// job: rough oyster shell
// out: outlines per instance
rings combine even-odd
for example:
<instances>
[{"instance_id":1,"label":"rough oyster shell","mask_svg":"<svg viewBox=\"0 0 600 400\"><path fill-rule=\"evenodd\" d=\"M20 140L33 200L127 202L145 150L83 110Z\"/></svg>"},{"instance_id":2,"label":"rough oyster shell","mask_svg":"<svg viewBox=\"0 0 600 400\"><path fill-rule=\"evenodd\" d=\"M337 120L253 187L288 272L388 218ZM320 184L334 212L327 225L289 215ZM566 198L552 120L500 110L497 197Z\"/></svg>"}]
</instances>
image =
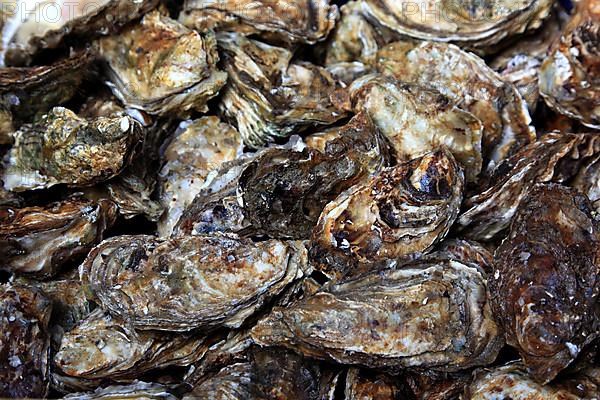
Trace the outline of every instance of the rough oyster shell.
<instances>
[{"instance_id":1,"label":"rough oyster shell","mask_svg":"<svg viewBox=\"0 0 600 400\"><path fill-rule=\"evenodd\" d=\"M172 231L186 207L190 204L205 185L209 174L216 170L224 163L235 159L241 155L243 149L241 138L238 132L230 126L220 121L217 117L209 116L180 125L179 129L164 151L163 159L164 164L160 172L161 184L161 201L166 210L158 224L159 236L168 237Z\"/></svg>"},{"instance_id":2,"label":"rough oyster shell","mask_svg":"<svg viewBox=\"0 0 600 400\"><path fill-rule=\"evenodd\" d=\"M422 155L437 148L445 144L464 168L467 181L474 181L482 168L481 144L482 124L476 117L460 108L449 99L435 90L424 86L408 83L401 83L393 78L377 74L371 74L357 79L345 92L339 92L336 100L341 108L367 112L373 120L375 124L388 139L395 150L398 160L408 160Z\"/></svg>"},{"instance_id":3,"label":"rough oyster shell","mask_svg":"<svg viewBox=\"0 0 600 400\"><path fill-rule=\"evenodd\" d=\"M405 388L411 399L418 400L457 400L459 395L464 391L465 386L469 384L472 380L471 371L461 371L449 374L429 371L419 372L404 374Z\"/></svg>"},{"instance_id":4,"label":"rough oyster shell","mask_svg":"<svg viewBox=\"0 0 600 400\"><path fill-rule=\"evenodd\" d=\"M446 235L459 212L464 184L464 178L460 168L447 150L440 150L387 169L367 182L350 188L325 207L313 232L310 254L313 263L328 276L337 278L358 272L372 264L415 255L425 252Z\"/></svg>"},{"instance_id":5,"label":"rough oyster shell","mask_svg":"<svg viewBox=\"0 0 600 400\"><path fill-rule=\"evenodd\" d=\"M498 74L488 67L482 59L451 44L428 42L417 43L403 42L395 42L381 49L377 54L377 68L381 73L391 75L402 81L416 83L420 85L430 85L479 119L483 125L481 144L485 164L489 170L506 158L512 155L520 148L536 139L535 130L530 124L531 119L526 106L519 93L513 85L504 81Z\"/></svg>"},{"instance_id":6,"label":"rough oyster shell","mask_svg":"<svg viewBox=\"0 0 600 400\"><path fill-rule=\"evenodd\" d=\"M329 0L288 0L284 1L264 0L185 0L179 20L187 26L202 32L211 29L218 31L234 31L246 34L258 34L271 39L277 38L289 43L305 43L312 44L325 39L334 26L338 15L337 6L329 4Z\"/></svg>"},{"instance_id":7,"label":"rough oyster shell","mask_svg":"<svg viewBox=\"0 0 600 400\"><path fill-rule=\"evenodd\" d=\"M127 385L115 385L97 389L93 392L85 393L75 393L65 396L64 399L89 400L110 399L121 400L125 399L138 400L177 400L177 397L171 394L166 386L156 383L148 383L140 381Z\"/></svg>"},{"instance_id":8,"label":"rough oyster shell","mask_svg":"<svg viewBox=\"0 0 600 400\"><path fill-rule=\"evenodd\" d=\"M401 392L400 388L391 378L381 374L369 374L366 370L362 370L357 368L350 368L347 373L344 392L345 400L395 400L401 398Z\"/></svg>"},{"instance_id":9,"label":"rough oyster shell","mask_svg":"<svg viewBox=\"0 0 600 400\"><path fill-rule=\"evenodd\" d=\"M206 236L180 237L164 241L148 236L119 236L105 241L92 250L80 270L80 274L90 286L102 308L114 315L132 323L137 329L153 329L171 331L205 330L219 326L238 327L265 303L283 291L289 284L302 275L307 262L306 248L299 242L266 241L254 244L250 241L222 236Z\"/></svg>"},{"instance_id":10,"label":"rough oyster shell","mask_svg":"<svg viewBox=\"0 0 600 400\"><path fill-rule=\"evenodd\" d=\"M507 343L518 350L531 377L540 383L547 383L576 358L583 348L599 335L600 324L595 306L600 293L600 264L597 259L600 236L588 199L576 191L556 184L536 185L521 202L511 225L510 234L496 251L493 277L489 282L492 303L494 310L505 330Z\"/></svg>"},{"instance_id":11,"label":"rough oyster shell","mask_svg":"<svg viewBox=\"0 0 600 400\"><path fill-rule=\"evenodd\" d=\"M43 207L39 206L18 208L6 207L0 208L0 256L3 260L0 269L11 272L31 274L37 277L45 277L55 274L64 265L81 260L91 248L102 240L104 231L114 223L116 216L116 205L110 201L102 200L97 203L80 198L73 198L68 200L47 205Z\"/></svg>"},{"instance_id":12,"label":"rough oyster shell","mask_svg":"<svg viewBox=\"0 0 600 400\"><path fill-rule=\"evenodd\" d=\"M217 94L226 81L227 73L217 70L218 57L214 35L210 31L202 35L155 11L144 16L141 22L114 36L103 38L99 43L100 54L107 63L111 90L127 106L158 115L175 114L185 118L193 109L204 113L207 109L206 102Z\"/></svg>"},{"instance_id":13,"label":"rough oyster shell","mask_svg":"<svg viewBox=\"0 0 600 400\"><path fill-rule=\"evenodd\" d=\"M600 11L596 0L582 0L577 3L577 11L567 25L561 37L556 40L551 49L549 55L544 61L539 72L539 90L546 103L557 112L579 120L583 125L600 130Z\"/></svg>"},{"instance_id":14,"label":"rough oyster shell","mask_svg":"<svg viewBox=\"0 0 600 400\"><path fill-rule=\"evenodd\" d=\"M48 364L50 337L47 330L51 309L51 305L38 288L25 286L5 284L0 286L0 396L10 398L29 398L44 397L48 390Z\"/></svg>"},{"instance_id":15,"label":"rough oyster shell","mask_svg":"<svg viewBox=\"0 0 600 400\"><path fill-rule=\"evenodd\" d=\"M246 145L252 148L258 148L281 137L287 137L303 129L311 126L331 124L345 116L332 103L329 98L336 88L336 84L329 72L325 69L304 61L291 61L293 53L286 49L251 40L235 33L220 33L217 38L225 68L229 75L229 81L223 92L219 106L226 120L237 127Z\"/></svg>"},{"instance_id":16,"label":"rough oyster shell","mask_svg":"<svg viewBox=\"0 0 600 400\"><path fill-rule=\"evenodd\" d=\"M453 260L419 261L400 269L369 273L357 279L334 285L285 308L276 308L250 331L253 341L262 346L285 346L312 358L329 359L346 364L356 364L373 368L425 368L433 370L454 371L477 365L486 365L494 360L503 344L502 334L492 317L491 310L486 298L486 279L480 270Z\"/></svg>"},{"instance_id":17,"label":"rough oyster shell","mask_svg":"<svg viewBox=\"0 0 600 400\"><path fill-rule=\"evenodd\" d=\"M136 148L142 137L141 125L129 116L104 117L88 120L79 117L70 110L57 106L35 123L22 126L15 134L15 143L8 156L8 162L2 178L5 188L14 191L23 191L31 189L45 188L58 184L67 184L73 186L89 186L116 176L129 164Z\"/></svg>"}]
</instances>

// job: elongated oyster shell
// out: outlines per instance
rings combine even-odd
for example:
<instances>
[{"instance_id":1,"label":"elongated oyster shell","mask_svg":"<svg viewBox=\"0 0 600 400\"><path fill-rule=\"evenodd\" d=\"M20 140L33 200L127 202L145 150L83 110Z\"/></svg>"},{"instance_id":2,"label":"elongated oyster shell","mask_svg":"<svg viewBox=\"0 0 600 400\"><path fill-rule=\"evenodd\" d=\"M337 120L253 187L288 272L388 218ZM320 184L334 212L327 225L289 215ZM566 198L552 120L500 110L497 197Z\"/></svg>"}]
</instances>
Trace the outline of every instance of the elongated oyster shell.
<instances>
[{"instance_id":1,"label":"elongated oyster shell","mask_svg":"<svg viewBox=\"0 0 600 400\"><path fill-rule=\"evenodd\" d=\"M9 153L8 164L2 178L6 189L17 191L50 187L57 184L66 184L74 186L88 186L115 176L123 170L130 162L136 147L142 137L141 127L138 122L128 116L104 117L88 120L79 117L69 110L61 107L56 107L34 124L25 124L15 135L15 144Z\"/></svg>"},{"instance_id":2,"label":"elongated oyster shell","mask_svg":"<svg viewBox=\"0 0 600 400\"><path fill-rule=\"evenodd\" d=\"M474 115L461 109L445 96L434 90L424 86L408 83L401 83L393 78L377 74L371 74L357 79L345 93L339 93L340 107L368 113L376 125L392 144L399 160L407 160L420 156L425 153L445 144L464 168L467 181L474 181L482 168L481 144L482 124Z\"/></svg>"},{"instance_id":3,"label":"elongated oyster shell","mask_svg":"<svg viewBox=\"0 0 600 400\"><path fill-rule=\"evenodd\" d=\"M261 42L248 39L237 33L219 33L218 40L225 68L229 75L229 81L223 92L219 106L225 118L237 127L247 146L257 148L280 137L287 137L303 129L311 126L331 124L345 116L331 102L329 97L336 88L336 83L326 69L304 61L291 61L293 53L286 49L265 44Z\"/></svg>"},{"instance_id":4,"label":"elongated oyster shell","mask_svg":"<svg viewBox=\"0 0 600 400\"><path fill-rule=\"evenodd\" d=\"M555 41L548 57L544 60L539 73L539 88L542 96L548 105L557 111L572 118L579 120L583 125L600 130L600 11L596 0L582 0L577 3L577 11L567 25L561 37Z\"/></svg>"},{"instance_id":5,"label":"elongated oyster shell","mask_svg":"<svg viewBox=\"0 0 600 400\"><path fill-rule=\"evenodd\" d=\"M490 240L498 237L508 227L520 201L531 189L536 183L549 182L567 182L574 177L579 169L596 158L600 151L600 137L594 134L565 134L551 133L544 136L537 141L528 145L513 156L499 164L480 192L466 199L465 204L465 210L459 217L457 223L464 231L465 236L478 240Z\"/></svg>"},{"instance_id":6,"label":"elongated oyster shell","mask_svg":"<svg viewBox=\"0 0 600 400\"><path fill-rule=\"evenodd\" d=\"M395 42L381 49L377 54L377 68L382 73L391 75L402 81L413 82L422 85L430 85L457 103L465 110L470 112L482 122L483 126L481 145L485 164L489 170L522 147L536 139L534 127L530 126L531 120L525 104L516 88L502 79L498 74L488 67L482 59L451 44L428 42L417 43L403 42Z\"/></svg>"},{"instance_id":7,"label":"elongated oyster shell","mask_svg":"<svg viewBox=\"0 0 600 400\"><path fill-rule=\"evenodd\" d=\"M289 0L285 1L265 0L186 0L179 18L186 26L201 31L212 29L218 31L235 31L247 34L262 34L268 38L279 38L286 42L312 44L325 39L334 26L338 15L337 6L329 4L329 0Z\"/></svg>"},{"instance_id":8,"label":"elongated oyster shell","mask_svg":"<svg viewBox=\"0 0 600 400\"><path fill-rule=\"evenodd\" d=\"M548 15L553 2L548 0L527 0L520 2L505 0L497 0L483 3L476 1L462 1L458 2L444 1L428 2L424 1L412 2L405 0L359 0L364 14L375 24L383 26L401 35L424 40L450 42L482 52L496 51L494 45L511 36L539 27L543 19Z\"/></svg>"},{"instance_id":9,"label":"elongated oyster shell","mask_svg":"<svg viewBox=\"0 0 600 400\"><path fill-rule=\"evenodd\" d=\"M445 236L458 214L462 198L464 178L461 170L448 150L439 150L388 169L365 183L352 187L326 206L321 215L313 233L310 252L311 260L327 275L338 278L344 275L356 273L371 264L419 254L426 251Z\"/></svg>"},{"instance_id":10,"label":"elongated oyster shell","mask_svg":"<svg viewBox=\"0 0 600 400\"><path fill-rule=\"evenodd\" d=\"M181 125L178 131L165 149L163 158L165 162L160 172L161 184L161 200L166 209L158 225L158 231L160 235L165 237L169 236L184 210L189 205L204 186L209 175L224 163L235 159L241 155L243 149L241 138L238 132L230 126L220 121L217 117L209 116Z\"/></svg>"},{"instance_id":11,"label":"elongated oyster shell","mask_svg":"<svg viewBox=\"0 0 600 400\"><path fill-rule=\"evenodd\" d=\"M416 262L401 269L374 272L353 280L331 286L286 308L276 308L251 330L253 341L262 346L284 346L314 358L330 359L347 364L356 364L373 368L426 368L434 370L452 371L489 363L494 360L503 342L502 334L492 318L491 310L486 298L486 279L480 270L452 260L438 260L434 262Z\"/></svg>"},{"instance_id":12,"label":"elongated oyster shell","mask_svg":"<svg viewBox=\"0 0 600 400\"><path fill-rule=\"evenodd\" d=\"M489 283L493 308L505 330L507 343L518 350L532 378L541 383L547 383L574 360L585 346L599 336L600 325L596 303L600 294L600 264L598 260L599 230L587 198L574 190L556 184L536 185L522 201L511 225L510 234L496 251L493 279Z\"/></svg>"},{"instance_id":13,"label":"elongated oyster shell","mask_svg":"<svg viewBox=\"0 0 600 400\"><path fill-rule=\"evenodd\" d=\"M32 274L38 277L53 275L64 265L81 260L91 248L102 240L103 232L112 225L116 217L116 206L111 201L101 201L96 203L79 198L75 198L55 203L43 207L30 207L18 208L6 207L0 208L0 256L3 260L0 269L11 272Z\"/></svg>"},{"instance_id":14,"label":"elongated oyster shell","mask_svg":"<svg viewBox=\"0 0 600 400\"><path fill-rule=\"evenodd\" d=\"M202 112L207 111L206 102L216 95L227 79L227 73L217 70L216 64L219 58L216 49L216 42L213 34L209 32L202 35L155 11L146 15L141 22L118 34L101 40L99 46L101 56L107 61L111 90L120 100L129 107L140 109L152 114L164 115L173 113L185 118L193 109Z\"/></svg>"},{"instance_id":15,"label":"elongated oyster shell","mask_svg":"<svg viewBox=\"0 0 600 400\"><path fill-rule=\"evenodd\" d=\"M392 381L393 379L382 374L368 374L365 370L361 370L357 368L350 368L347 373L344 392L345 400L394 400L402 398L400 387Z\"/></svg>"},{"instance_id":16,"label":"elongated oyster shell","mask_svg":"<svg viewBox=\"0 0 600 400\"><path fill-rule=\"evenodd\" d=\"M65 396L64 399L83 400L115 399L116 400L128 399L135 400L177 400L177 397L171 394L166 386L156 383L149 383L141 381L137 381L128 385L115 385L97 389L93 392L85 393L75 393Z\"/></svg>"},{"instance_id":17,"label":"elongated oyster shell","mask_svg":"<svg viewBox=\"0 0 600 400\"><path fill-rule=\"evenodd\" d=\"M238 327L260 307L279 293L298 277L302 276L306 263L306 250L300 242L267 241L254 244L250 241L221 236L208 236L180 237L164 241L148 236L121 236L106 240L94 249L81 267L80 274L90 285L102 308L114 315L130 321L136 328L181 331L213 328L219 326Z\"/></svg>"},{"instance_id":18,"label":"elongated oyster shell","mask_svg":"<svg viewBox=\"0 0 600 400\"><path fill-rule=\"evenodd\" d=\"M7 284L0 287L0 396L10 398L29 398L44 397L48 390L48 363L50 338L47 330L51 309L50 302L45 298L40 290L33 287Z\"/></svg>"}]
</instances>

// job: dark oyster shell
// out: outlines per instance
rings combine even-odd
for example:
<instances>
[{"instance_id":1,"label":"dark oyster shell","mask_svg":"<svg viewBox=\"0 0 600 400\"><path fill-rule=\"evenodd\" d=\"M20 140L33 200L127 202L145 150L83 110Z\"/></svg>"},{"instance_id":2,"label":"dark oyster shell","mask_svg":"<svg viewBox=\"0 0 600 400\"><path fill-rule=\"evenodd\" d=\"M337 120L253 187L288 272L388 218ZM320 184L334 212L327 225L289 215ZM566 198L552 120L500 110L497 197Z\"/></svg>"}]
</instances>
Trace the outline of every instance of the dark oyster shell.
<instances>
[{"instance_id":1,"label":"dark oyster shell","mask_svg":"<svg viewBox=\"0 0 600 400\"><path fill-rule=\"evenodd\" d=\"M153 329L171 331L183 331L221 327L239 327L243 322L268 301L283 291L289 284L302 275L306 265L306 250L300 242L266 241L254 244L250 241L222 236L206 236L180 237L164 241L148 236L119 236L105 241L92 250L80 270L81 276L90 286L102 308L114 315L132 323L137 329Z\"/></svg>"},{"instance_id":2,"label":"dark oyster shell","mask_svg":"<svg viewBox=\"0 0 600 400\"><path fill-rule=\"evenodd\" d=\"M155 383L148 383L140 381L127 385L115 385L97 389L93 392L85 393L75 393L65 396L64 399L83 400L118 399L145 400L177 400L177 397L171 394L166 386Z\"/></svg>"},{"instance_id":3,"label":"dark oyster shell","mask_svg":"<svg viewBox=\"0 0 600 400\"><path fill-rule=\"evenodd\" d=\"M116 216L116 206L110 201L102 200L97 203L80 198L74 198L60 202L53 203L43 207L28 207L20 208L0 207L0 256L3 260L0 269L21 274L31 274L37 277L46 277L54 274L60 270L62 266L81 260L91 248L102 240L104 231L114 223Z\"/></svg>"},{"instance_id":4,"label":"dark oyster shell","mask_svg":"<svg viewBox=\"0 0 600 400\"><path fill-rule=\"evenodd\" d=\"M367 182L350 188L325 207L313 232L310 254L312 260L326 275L338 278L344 275L356 273L371 264L419 254L428 250L445 236L458 214L462 198L464 178L461 170L448 150L440 150L387 169Z\"/></svg>"},{"instance_id":5,"label":"dark oyster shell","mask_svg":"<svg viewBox=\"0 0 600 400\"><path fill-rule=\"evenodd\" d=\"M409 373L404 375L406 391L410 398L417 400L457 400L458 396L464 391L465 386L471 382L472 378L470 371L462 371L455 373L442 373L427 371L419 373Z\"/></svg>"},{"instance_id":6,"label":"dark oyster shell","mask_svg":"<svg viewBox=\"0 0 600 400\"><path fill-rule=\"evenodd\" d=\"M47 330L51 309L51 305L39 289L32 287L6 284L0 286L0 396L10 398L29 398L44 397L48 390L48 364L50 337Z\"/></svg>"},{"instance_id":7,"label":"dark oyster shell","mask_svg":"<svg viewBox=\"0 0 600 400\"><path fill-rule=\"evenodd\" d=\"M584 347L600 335L600 321L596 304L600 293L600 263L598 259L599 233L588 199L576 191L556 184L536 185L521 202L511 225L510 234L496 251L493 277L489 281L492 305L506 332L507 343L518 350L531 377L540 383L547 383L576 358Z\"/></svg>"},{"instance_id":8,"label":"dark oyster shell","mask_svg":"<svg viewBox=\"0 0 600 400\"><path fill-rule=\"evenodd\" d=\"M393 379L382 374L369 374L367 371L356 368L350 368L347 373L344 392L345 400L399 400L403 398L399 385L396 384Z\"/></svg>"}]
</instances>

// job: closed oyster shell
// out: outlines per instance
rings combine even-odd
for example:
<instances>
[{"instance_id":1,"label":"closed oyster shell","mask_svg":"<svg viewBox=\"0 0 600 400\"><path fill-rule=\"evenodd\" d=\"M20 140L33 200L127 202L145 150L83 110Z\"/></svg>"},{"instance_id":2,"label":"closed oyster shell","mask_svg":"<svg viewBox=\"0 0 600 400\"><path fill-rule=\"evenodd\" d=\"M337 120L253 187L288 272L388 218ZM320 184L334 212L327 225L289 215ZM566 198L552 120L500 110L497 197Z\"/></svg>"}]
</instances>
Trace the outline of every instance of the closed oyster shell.
<instances>
[{"instance_id":1,"label":"closed oyster shell","mask_svg":"<svg viewBox=\"0 0 600 400\"><path fill-rule=\"evenodd\" d=\"M41 207L37 206L20 208L4 207L0 208L0 256L3 260L0 269L21 274L30 274L36 277L45 277L55 274L64 266L81 260L91 248L102 240L104 231L112 225L116 217L116 206L110 201L102 200L97 203L80 198L74 198Z\"/></svg>"},{"instance_id":2,"label":"closed oyster shell","mask_svg":"<svg viewBox=\"0 0 600 400\"><path fill-rule=\"evenodd\" d=\"M219 107L225 119L235 126L242 136L246 145L252 148L258 148L278 138L284 138L311 126L331 124L345 116L332 103L329 98L336 88L336 83L326 69L304 61L291 61L293 53L286 49L269 45L255 40L248 39L237 33L220 33L217 38L225 68L229 75L229 81L223 92Z\"/></svg>"},{"instance_id":3,"label":"closed oyster shell","mask_svg":"<svg viewBox=\"0 0 600 400\"><path fill-rule=\"evenodd\" d=\"M525 103L514 86L506 82L479 57L450 44L429 42L416 43L404 42L395 42L381 49L377 54L377 68L381 73L391 75L402 81L413 82L422 85L430 85L479 119L483 125L481 144L486 170L490 170L503 160L512 155L523 146L535 140L535 129L530 125L531 119Z\"/></svg>"},{"instance_id":4,"label":"closed oyster shell","mask_svg":"<svg viewBox=\"0 0 600 400\"><path fill-rule=\"evenodd\" d=\"M89 400L111 399L120 400L124 399L141 400L175 400L178 398L171 394L166 386L156 383L148 383L140 381L127 385L115 385L97 389L93 392L85 393L75 393L65 396L64 399Z\"/></svg>"},{"instance_id":5,"label":"closed oyster shell","mask_svg":"<svg viewBox=\"0 0 600 400\"><path fill-rule=\"evenodd\" d=\"M161 14L156 10L144 16L141 22L114 36L103 38L99 43L100 54L108 65L108 72L112 91L126 106L146 111L151 114L187 116L194 110L202 112L207 111L206 102L217 94L227 79L227 73L217 70L218 57L214 35L210 32L200 34Z\"/></svg>"},{"instance_id":6,"label":"closed oyster shell","mask_svg":"<svg viewBox=\"0 0 600 400\"><path fill-rule=\"evenodd\" d=\"M361 370L357 368L350 368L347 373L344 392L345 400L398 400L402 399L400 387L389 377L382 374L370 374L365 370Z\"/></svg>"},{"instance_id":7,"label":"closed oyster shell","mask_svg":"<svg viewBox=\"0 0 600 400\"><path fill-rule=\"evenodd\" d=\"M464 178L461 170L448 150L440 150L387 169L367 182L350 188L325 207L313 232L310 254L312 262L328 276L338 278L348 274L354 274L374 264L403 257L418 255L428 250L445 236L458 214L462 198Z\"/></svg>"},{"instance_id":8,"label":"closed oyster shell","mask_svg":"<svg viewBox=\"0 0 600 400\"><path fill-rule=\"evenodd\" d=\"M372 118L375 124L387 138L395 150L398 160L408 160L422 155L443 145L447 146L457 160L464 168L467 181L474 181L481 170L482 165L481 144L482 124L476 117L460 108L447 97L428 87L410 83L401 83L393 78L377 74L371 74L357 79L347 90L338 94L337 100L340 107L356 111L365 111Z\"/></svg>"},{"instance_id":9,"label":"closed oyster shell","mask_svg":"<svg viewBox=\"0 0 600 400\"><path fill-rule=\"evenodd\" d=\"M170 236L174 227L185 209L205 185L209 174L216 170L224 163L235 159L241 155L243 148L241 137L234 128L220 121L217 117L209 116L180 125L179 129L165 149L163 157L164 164L160 172L161 184L161 201L165 208L165 212L159 221L158 228L159 235L165 237Z\"/></svg>"},{"instance_id":10,"label":"closed oyster shell","mask_svg":"<svg viewBox=\"0 0 600 400\"><path fill-rule=\"evenodd\" d=\"M334 26L338 15L337 6L329 4L329 0L288 0L284 2L269 0L186 0L179 18L182 23L191 28L201 31L212 29L218 31L234 31L246 34L257 34L272 39L279 39L285 42L314 44L325 39Z\"/></svg>"},{"instance_id":11,"label":"closed oyster shell","mask_svg":"<svg viewBox=\"0 0 600 400\"><path fill-rule=\"evenodd\" d=\"M15 143L8 156L8 161L2 178L5 188L16 192L34 189L45 188L58 184L66 184L72 186L89 186L116 176L129 164L136 148L142 137L141 125L129 116L102 117L88 120L79 117L69 110L61 107L56 107L35 123L22 126L15 134Z\"/></svg>"},{"instance_id":12,"label":"closed oyster shell","mask_svg":"<svg viewBox=\"0 0 600 400\"><path fill-rule=\"evenodd\" d=\"M33 398L44 397L48 390L48 364L50 337L47 330L51 309L51 305L40 290L34 287L7 284L0 287L0 396L8 398Z\"/></svg>"},{"instance_id":13,"label":"closed oyster shell","mask_svg":"<svg viewBox=\"0 0 600 400\"><path fill-rule=\"evenodd\" d=\"M536 185L521 202L511 225L510 234L496 251L493 277L489 282L493 308L505 330L507 343L518 350L531 377L537 381L544 384L550 381L576 358L585 346L599 336L600 325L596 303L600 294L600 264L598 260L599 232L588 199L576 191L556 184Z\"/></svg>"},{"instance_id":14,"label":"closed oyster shell","mask_svg":"<svg viewBox=\"0 0 600 400\"><path fill-rule=\"evenodd\" d=\"M600 130L600 11L596 0L582 0L577 3L576 13L568 23L561 37L556 39L550 51L549 55L544 61L539 72L539 85L540 93L549 106L560 113L579 120L583 125Z\"/></svg>"},{"instance_id":15,"label":"closed oyster shell","mask_svg":"<svg viewBox=\"0 0 600 400\"><path fill-rule=\"evenodd\" d=\"M276 308L252 329L251 336L256 343L262 346L284 346L311 357L375 368L387 368L393 370L408 368L454 371L477 365L486 365L494 360L503 344L502 334L492 317L491 310L486 298L486 279L480 270L453 260L439 260L434 262L422 261L400 269L369 273L357 279L334 285L285 308Z\"/></svg>"},{"instance_id":16,"label":"closed oyster shell","mask_svg":"<svg viewBox=\"0 0 600 400\"><path fill-rule=\"evenodd\" d=\"M224 236L204 236L180 237L163 241L144 235L138 236L121 236L108 239L92 250L80 270L81 276L90 286L102 308L109 311L113 315L131 322L135 328L172 331L205 330L221 326L238 327L249 317L267 302L280 293L297 278L302 276L307 260L306 250L300 242L266 241L254 244L250 241Z\"/></svg>"}]
</instances>

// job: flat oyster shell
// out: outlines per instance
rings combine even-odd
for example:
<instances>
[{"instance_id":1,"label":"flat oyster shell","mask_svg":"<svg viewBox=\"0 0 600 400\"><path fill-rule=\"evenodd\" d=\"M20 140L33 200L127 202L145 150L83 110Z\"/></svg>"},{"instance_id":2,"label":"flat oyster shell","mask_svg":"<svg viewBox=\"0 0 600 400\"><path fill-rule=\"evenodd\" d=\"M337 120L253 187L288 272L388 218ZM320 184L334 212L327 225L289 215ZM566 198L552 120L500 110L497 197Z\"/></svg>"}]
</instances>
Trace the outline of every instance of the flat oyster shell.
<instances>
[{"instance_id":1,"label":"flat oyster shell","mask_svg":"<svg viewBox=\"0 0 600 400\"><path fill-rule=\"evenodd\" d=\"M576 12L565 28L562 36L555 41L548 56L544 61L539 72L539 90L546 103L557 112L578 120L583 124L591 128L600 129L600 44L600 11L596 0L582 0L577 3Z\"/></svg>"},{"instance_id":2,"label":"flat oyster shell","mask_svg":"<svg viewBox=\"0 0 600 400\"><path fill-rule=\"evenodd\" d=\"M431 86L460 105L462 109L470 112L482 122L483 128L481 144L484 161L487 170L493 169L499 162L512 155L522 147L536 139L535 130L530 124L531 119L526 106L519 93L513 85L505 81L480 58L451 44L428 42L417 43L403 42L395 42L379 50L377 54L377 68L381 73L391 75L402 81Z\"/></svg>"},{"instance_id":3,"label":"flat oyster shell","mask_svg":"<svg viewBox=\"0 0 600 400\"><path fill-rule=\"evenodd\" d=\"M58 184L65 184L73 186L89 186L116 176L129 164L136 148L142 137L141 125L129 116L104 117L88 120L79 117L66 108L56 107L34 124L27 124L15 133L15 144L9 153L7 165L2 178L6 189L18 192L33 189L45 188Z\"/></svg>"},{"instance_id":4,"label":"flat oyster shell","mask_svg":"<svg viewBox=\"0 0 600 400\"><path fill-rule=\"evenodd\" d=\"M227 78L227 73L217 70L218 57L214 35L210 32L200 34L161 14L156 10L144 16L141 22L114 36L103 38L99 43L99 52L108 65L108 72L112 91L126 106L146 111L151 114L166 115L175 114L184 118L194 110L207 112L206 101L217 95Z\"/></svg>"},{"instance_id":5,"label":"flat oyster shell","mask_svg":"<svg viewBox=\"0 0 600 400\"><path fill-rule=\"evenodd\" d=\"M229 80L223 92L219 107L225 119L237 128L243 138L246 145L252 148L258 148L278 138L284 138L312 126L329 125L344 117L344 113L340 112L332 103L329 98L336 88L336 83L326 69L304 61L292 61L293 53L289 50L246 38L239 34L222 32L218 36L218 42L225 68L229 75Z\"/></svg>"},{"instance_id":6,"label":"flat oyster shell","mask_svg":"<svg viewBox=\"0 0 600 400\"><path fill-rule=\"evenodd\" d=\"M285 308L276 308L251 330L251 337L260 346L283 346L310 357L375 368L401 369L408 368L454 371L477 365L486 365L494 360L503 344L502 334L492 317L490 306L486 298L486 278L480 270L453 260L437 260L433 262L416 262L400 269L391 269L366 274L359 278L334 285Z\"/></svg>"},{"instance_id":7,"label":"flat oyster shell","mask_svg":"<svg viewBox=\"0 0 600 400\"><path fill-rule=\"evenodd\" d=\"M263 0L185 0L179 20L187 26L202 32L211 29L217 31L234 31L246 34L256 34L272 39L280 39L285 42L313 44L326 38L335 25L338 14L337 6L329 4L329 0L289 0L285 1Z\"/></svg>"},{"instance_id":8,"label":"flat oyster shell","mask_svg":"<svg viewBox=\"0 0 600 400\"><path fill-rule=\"evenodd\" d=\"M37 277L45 277L53 275L64 266L82 259L92 247L101 241L105 230L113 224L116 218L116 206L110 201L102 200L97 203L80 198L74 198L41 207L37 206L20 208L0 207L0 255L3 261L0 269L21 274L30 274Z\"/></svg>"},{"instance_id":9,"label":"flat oyster shell","mask_svg":"<svg viewBox=\"0 0 600 400\"><path fill-rule=\"evenodd\" d=\"M110 399L121 400L125 399L138 400L177 400L177 397L171 394L166 386L156 383L149 383L141 381L137 381L128 385L115 385L97 389L93 392L85 393L77 393L69 394L63 399L80 400L91 400Z\"/></svg>"},{"instance_id":10,"label":"flat oyster shell","mask_svg":"<svg viewBox=\"0 0 600 400\"><path fill-rule=\"evenodd\" d=\"M460 108L447 97L428 87L409 83L402 83L393 78L377 74L370 74L357 79L344 91L339 93L336 99L340 107L357 112L362 111L367 112L381 132L385 135L395 150L398 160L409 160L445 145L464 168L467 181L474 181L481 171L482 163L481 146L482 124L476 117Z\"/></svg>"},{"instance_id":11,"label":"flat oyster shell","mask_svg":"<svg viewBox=\"0 0 600 400\"><path fill-rule=\"evenodd\" d=\"M164 164L160 172L161 186L161 202L166 209L158 224L159 236L166 237L170 235L186 207L190 205L196 196L205 185L209 174L219 168L221 164L235 159L241 155L243 148L241 137L237 131L214 116L209 116L181 124L174 136L165 149L163 156Z\"/></svg>"},{"instance_id":12,"label":"flat oyster shell","mask_svg":"<svg viewBox=\"0 0 600 400\"><path fill-rule=\"evenodd\" d=\"M0 343L0 396L10 398L29 398L44 397L48 390L48 363L50 339L47 328L51 310L51 305L40 290L34 287L18 285L2 284L0 288L0 330L1 334Z\"/></svg>"},{"instance_id":13,"label":"flat oyster shell","mask_svg":"<svg viewBox=\"0 0 600 400\"><path fill-rule=\"evenodd\" d=\"M461 170L448 150L440 150L387 169L367 182L350 188L325 207L313 232L310 252L311 260L326 275L337 278L360 271L370 265L426 252L437 242L444 238L458 214L462 198L464 178Z\"/></svg>"},{"instance_id":14,"label":"flat oyster shell","mask_svg":"<svg viewBox=\"0 0 600 400\"><path fill-rule=\"evenodd\" d=\"M222 236L196 236L180 237L163 241L144 235L138 236L120 236L106 240L94 249L80 268L80 275L90 286L102 308L114 315L131 322L138 329L153 329L171 331L205 330L221 326L238 327L269 300L280 293L297 278L302 276L307 260L306 250L301 243L271 240L254 244L250 241Z\"/></svg>"},{"instance_id":15,"label":"flat oyster shell","mask_svg":"<svg viewBox=\"0 0 600 400\"><path fill-rule=\"evenodd\" d=\"M587 198L576 191L556 184L536 185L521 202L512 223L509 235L496 251L493 277L489 282L492 306L506 332L507 343L518 350L531 378L544 384L550 381L576 358L585 346L599 336L600 326L596 304L600 293L600 264L598 260L600 233Z\"/></svg>"}]
</instances>

